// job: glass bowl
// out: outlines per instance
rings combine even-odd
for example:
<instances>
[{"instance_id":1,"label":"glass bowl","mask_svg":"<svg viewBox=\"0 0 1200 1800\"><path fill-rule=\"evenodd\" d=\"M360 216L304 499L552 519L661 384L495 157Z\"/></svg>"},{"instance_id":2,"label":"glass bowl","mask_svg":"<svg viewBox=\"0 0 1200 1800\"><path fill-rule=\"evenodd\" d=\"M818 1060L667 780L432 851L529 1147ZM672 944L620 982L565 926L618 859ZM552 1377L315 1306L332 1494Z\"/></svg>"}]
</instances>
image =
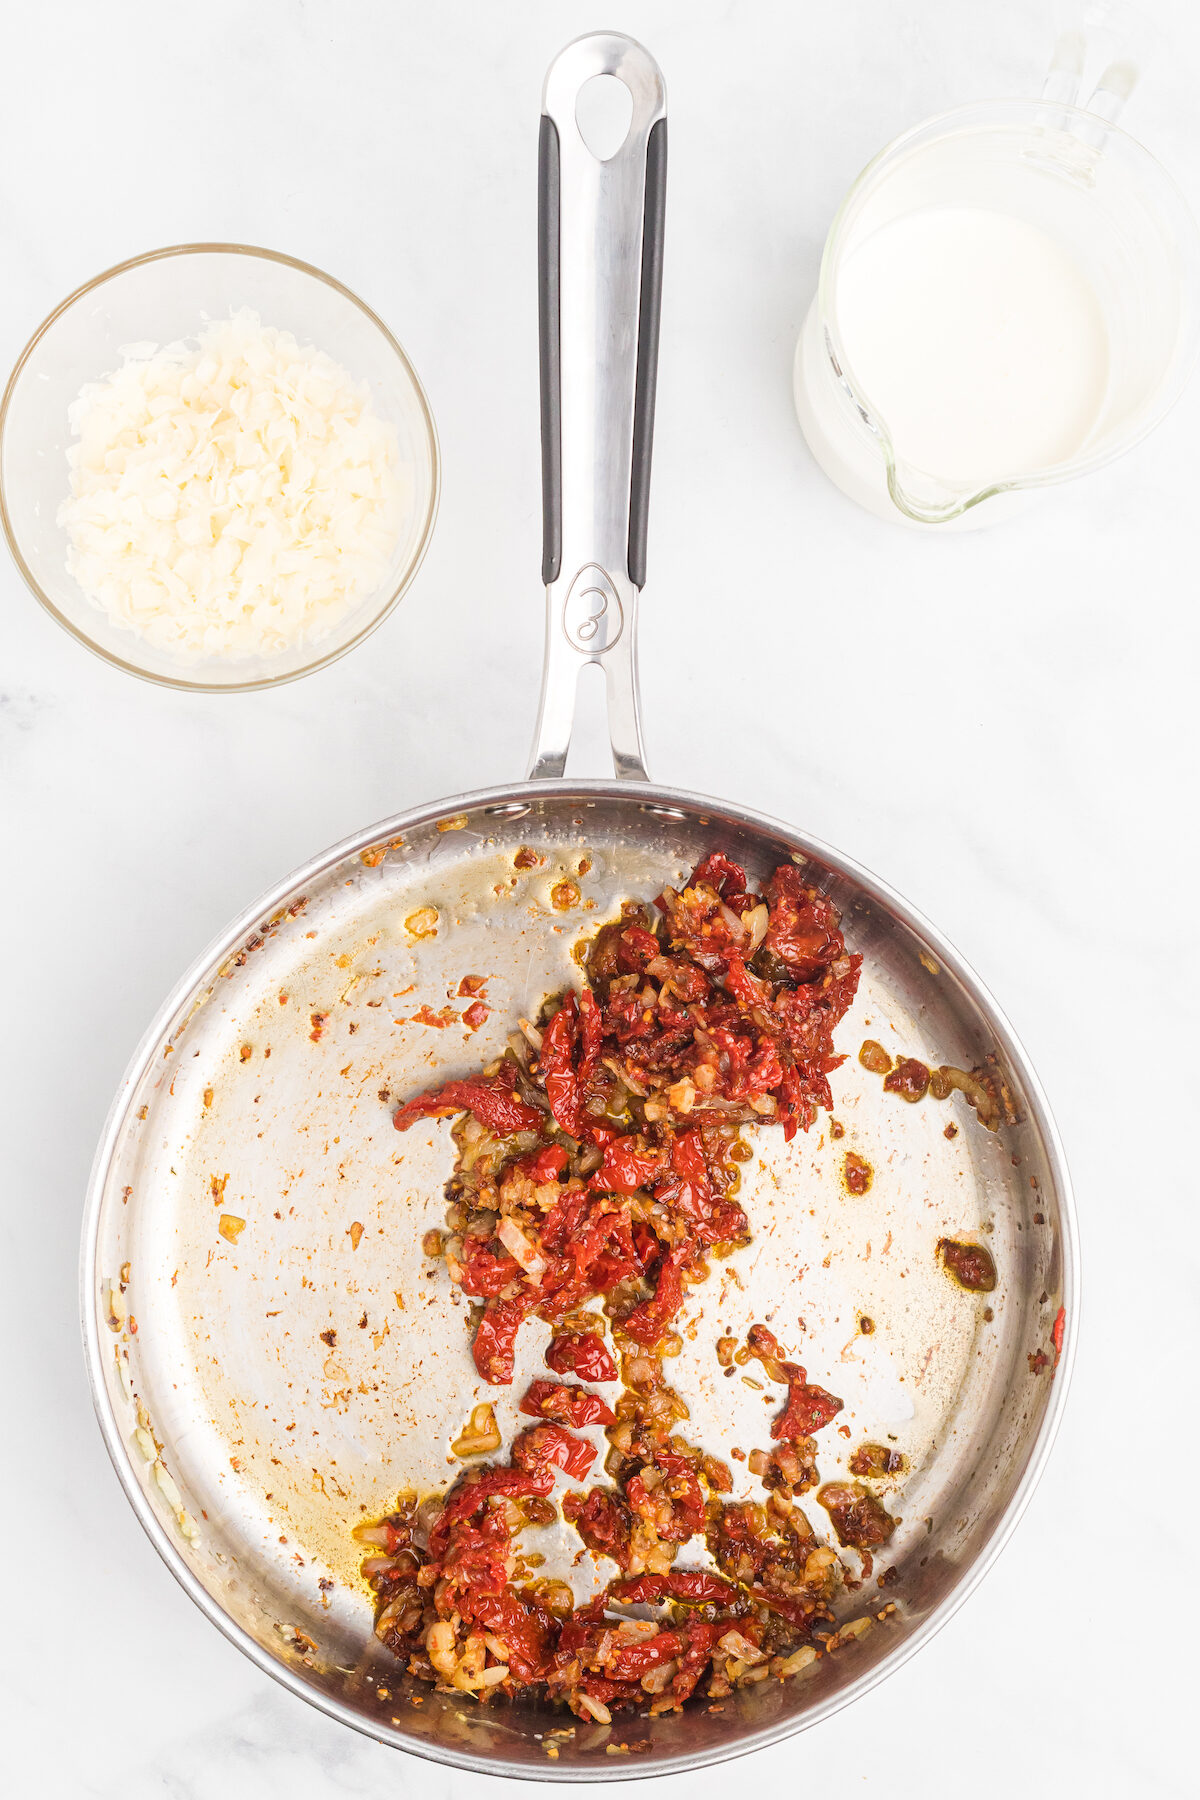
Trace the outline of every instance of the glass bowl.
<instances>
[{"instance_id":1,"label":"glass bowl","mask_svg":"<svg viewBox=\"0 0 1200 1800\"><path fill-rule=\"evenodd\" d=\"M440 498L440 464L436 430L425 394L407 355L380 319L346 287L315 268L278 253L248 246L204 244L162 248L109 269L69 296L36 331L14 368L0 404L0 517L10 548L26 582L51 615L89 648L123 670L160 683L190 690L246 690L296 678L334 661L367 636L391 611L408 587L427 550ZM168 654L117 623L85 595L67 569L68 536L57 522L58 507L69 494L69 407L86 383L96 381L121 365L123 346L150 341L162 345L194 337L205 325L245 306L260 314L263 324L292 332L300 343L325 352L368 388L376 413L396 427L401 459L410 470L411 506L384 580L315 641L266 655L188 660Z\"/></svg>"}]
</instances>

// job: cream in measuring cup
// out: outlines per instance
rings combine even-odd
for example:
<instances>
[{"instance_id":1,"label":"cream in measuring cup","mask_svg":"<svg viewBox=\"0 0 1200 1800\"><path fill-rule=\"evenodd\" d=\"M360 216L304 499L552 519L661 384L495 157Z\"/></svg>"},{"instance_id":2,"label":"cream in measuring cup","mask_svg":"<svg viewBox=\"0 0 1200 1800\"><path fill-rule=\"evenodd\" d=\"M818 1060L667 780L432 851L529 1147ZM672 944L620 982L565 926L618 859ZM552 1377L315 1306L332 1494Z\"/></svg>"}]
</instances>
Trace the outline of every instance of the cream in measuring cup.
<instances>
[{"instance_id":1,"label":"cream in measuring cup","mask_svg":"<svg viewBox=\"0 0 1200 1800\"><path fill-rule=\"evenodd\" d=\"M1146 151L1105 120L1060 103L1013 101L968 108L917 128L883 152L853 187L829 235L817 295L802 332L795 363L795 403L817 462L846 493L879 515L919 523L985 523L1006 496L1066 478L1112 459L1156 423L1181 389L1197 347L1194 308L1200 252L1195 225L1181 195Z\"/></svg>"}]
</instances>

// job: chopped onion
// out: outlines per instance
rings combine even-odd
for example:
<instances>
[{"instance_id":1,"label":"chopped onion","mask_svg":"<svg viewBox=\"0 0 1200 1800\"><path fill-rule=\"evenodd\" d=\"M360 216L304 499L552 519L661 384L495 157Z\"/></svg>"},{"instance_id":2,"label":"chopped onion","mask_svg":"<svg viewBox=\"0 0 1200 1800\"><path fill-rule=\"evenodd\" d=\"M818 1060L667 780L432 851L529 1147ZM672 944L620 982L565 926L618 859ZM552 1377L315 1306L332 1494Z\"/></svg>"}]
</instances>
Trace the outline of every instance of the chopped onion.
<instances>
[{"instance_id":1,"label":"chopped onion","mask_svg":"<svg viewBox=\"0 0 1200 1800\"><path fill-rule=\"evenodd\" d=\"M91 602L160 651L183 658L263 656L315 642L385 583L412 500L411 471L402 463L395 427L374 411L369 390L329 357L243 310L205 326L193 344L132 345L121 368L84 388L67 412L75 441L68 452L71 492L57 514L70 542L67 567Z\"/></svg>"},{"instance_id":2,"label":"chopped onion","mask_svg":"<svg viewBox=\"0 0 1200 1800\"><path fill-rule=\"evenodd\" d=\"M535 1282L539 1280L548 1265L535 1244L512 1218L507 1216L501 1218L496 1229L496 1234L517 1263Z\"/></svg>"}]
</instances>

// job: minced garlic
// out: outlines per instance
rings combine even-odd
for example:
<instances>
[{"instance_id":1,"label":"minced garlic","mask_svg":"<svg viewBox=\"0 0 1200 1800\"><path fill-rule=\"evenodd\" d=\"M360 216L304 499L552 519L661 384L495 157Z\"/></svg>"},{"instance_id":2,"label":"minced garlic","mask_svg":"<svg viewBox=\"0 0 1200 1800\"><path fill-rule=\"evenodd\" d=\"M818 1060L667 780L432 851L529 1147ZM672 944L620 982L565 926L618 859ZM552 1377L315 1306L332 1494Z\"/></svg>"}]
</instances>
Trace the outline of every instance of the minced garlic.
<instances>
[{"instance_id":1,"label":"minced garlic","mask_svg":"<svg viewBox=\"0 0 1200 1800\"><path fill-rule=\"evenodd\" d=\"M412 501L411 474L400 458L395 428L375 414L367 391L331 358L244 310L204 328L192 345L132 345L118 371L84 388L68 412L75 443L68 451L71 493L57 515L70 540L68 571L114 623L133 629L159 650L184 658L268 656L317 641L384 582Z\"/></svg>"}]
</instances>

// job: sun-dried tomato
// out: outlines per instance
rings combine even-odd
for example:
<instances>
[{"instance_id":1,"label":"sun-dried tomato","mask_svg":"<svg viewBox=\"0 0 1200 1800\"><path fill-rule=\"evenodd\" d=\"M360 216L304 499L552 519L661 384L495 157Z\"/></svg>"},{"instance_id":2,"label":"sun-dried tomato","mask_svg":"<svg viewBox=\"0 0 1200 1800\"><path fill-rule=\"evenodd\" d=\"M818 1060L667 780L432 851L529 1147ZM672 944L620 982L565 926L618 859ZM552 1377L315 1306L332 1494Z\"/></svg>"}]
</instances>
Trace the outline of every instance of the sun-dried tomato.
<instances>
[{"instance_id":1,"label":"sun-dried tomato","mask_svg":"<svg viewBox=\"0 0 1200 1800\"><path fill-rule=\"evenodd\" d=\"M834 962L842 947L836 908L828 898L806 885L795 865L780 865L767 883L765 894L769 909L769 921L763 942L765 948L782 962L794 980L810 980Z\"/></svg>"},{"instance_id":2,"label":"sun-dried tomato","mask_svg":"<svg viewBox=\"0 0 1200 1800\"><path fill-rule=\"evenodd\" d=\"M548 1367L560 1374L575 1373L585 1381L602 1382L616 1381L617 1369L607 1346L596 1333L584 1333L568 1333L555 1337L547 1347L544 1359Z\"/></svg>"},{"instance_id":3,"label":"sun-dried tomato","mask_svg":"<svg viewBox=\"0 0 1200 1800\"><path fill-rule=\"evenodd\" d=\"M690 1696L707 1666L715 1645L734 1622L729 1620L708 1621L691 1618L684 1626L685 1647L678 1660L678 1668L671 1685L672 1697L680 1703ZM737 1621L737 1629L743 1629L746 1621Z\"/></svg>"},{"instance_id":4,"label":"sun-dried tomato","mask_svg":"<svg viewBox=\"0 0 1200 1800\"><path fill-rule=\"evenodd\" d=\"M524 1414L545 1419L577 1429L592 1424L613 1424L616 1416L601 1397L577 1385L534 1380L521 1401L520 1411Z\"/></svg>"},{"instance_id":5,"label":"sun-dried tomato","mask_svg":"<svg viewBox=\"0 0 1200 1800\"><path fill-rule=\"evenodd\" d=\"M654 1295L634 1308L621 1323L621 1329L628 1336L646 1346L654 1345L665 1333L682 1303L683 1293L682 1270L691 1256L691 1246L685 1243L672 1249L664 1256L659 1270Z\"/></svg>"},{"instance_id":6,"label":"sun-dried tomato","mask_svg":"<svg viewBox=\"0 0 1200 1800\"><path fill-rule=\"evenodd\" d=\"M474 1297L494 1298L515 1281L523 1278L523 1270L496 1240L469 1236L463 1242L461 1260L464 1272L461 1284L463 1292Z\"/></svg>"},{"instance_id":7,"label":"sun-dried tomato","mask_svg":"<svg viewBox=\"0 0 1200 1800\"><path fill-rule=\"evenodd\" d=\"M664 1166L664 1157L661 1151L637 1148L632 1140L626 1138L607 1143L604 1147L601 1167L590 1177L589 1186L595 1190L631 1194L647 1187Z\"/></svg>"},{"instance_id":8,"label":"sun-dried tomato","mask_svg":"<svg viewBox=\"0 0 1200 1800\"><path fill-rule=\"evenodd\" d=\"M566 1149L557 1143L518 1157L515 1163L517 1169L536 1185L543 1185L558 1179L567 1166L569 1159Z\"/></svg>"},{"instance_id":9,"label":"sun-dried tomato","mask_svg":"<svg viewBox=\"0 0 1200 1800\"><path fill-rule=\"evenodd\" d=\"M553 1616L510 1591L478 1601L472 1605L472 1619L501 1639L508 1653L507 1658L512 1677L521 1684L544 1678L556 1624Z\"/></svg>"},{"instance_id":10,"label":"sun-dried tomato","mask_svg":"<svg viewBox=\"0 0 1200 1800\"><path fill-rule=\"evenodd\" d=\"M683 1646L683 1634L674 1630L667 1630L614 1649L605 1664L606 1673L611 1679L619 1681L641 1680L642 1676L664 1663L676 1658Z\"/></svg>"},{"instance_id":11,"label":"sun-dried tomato","mask_svg":"<svg viewBox=\"0 0 1200 1800\"><path fill-rule=\"evenodd\" d=\"M842 1410L843 1402L819 1386L807 1382L804 1369L797 1367L795 1375L789 1375L788 1399L785 1409L773 1422L770 1428L772 1439L794 1442L811 1436L829 1422Z\"/></svg>"},{"instance_id":12,"label":"sun-dried tomato","mask_svg":"<svg viewBox=\"0 0 1200 1800\"><path fill-rule=\"evenodd\" d=\"M511 1452L512 1460L520 1467L531 1470L547 1469L552 1464L561 1469L573 1480L582 1480L589 1472L597 1454L595 1446L586 1440L575 1436L555 1423L533 1426L520 1434L514 1441Z\"/></svg>"},{"instance_id":13,"label":"sun-dried tomato","mask_svg":"<svg viewBox=\"0 0 1200 1800\"><path fill-rule=\"evenodd\" d=\"M495 1497L516 1498L548 1495L553 1485L553 1477L545 1467L529 1470L517 1468L495 1467L479 1472L473 1471L462 1479L451 1492L430 1533L429 1546L432 1556L440 1555L448 1543L452 1529L461 1522L473 1518L488 1501Z\"/></svg>"},{"instance_id":14,"label":"sun-dried tomato","mask_svg":"<svg viewBox=\"0 0 1200 1800\"><path fill-rule=\"evenodd\" d=\"M695 886L703 883L712 887L727 902L732 895L744 894L746 887L746 875L744 870L721 852L710 852L696 867L688 885Z\"/></svg>"},{"instance_id":15,"label":"sun-dried tomato","mask_svg":"<svg viewBox=\"0 0 1200 1800\"><path fill-rule=\"evenodd\" d=\"M518 1099L513 1091L517 1071L507 1062L496 1076L489 1078L481 1076L449 1081L400 1107L393 1117L394 1128L404 1131L423 1117L444 1116L468 1110L486 1128L500 1135L540 1128L543 1115L535 1108Z\"/></svg>"},{"instance_id":16,"label":"sun-dried tomato","mask_svg":"<svg viewBox=\"0 0 1200 1800\"><path fill-rule=\"evenodd\" d=\"M737 1598L738 1589L731 1583L709 1572L673 1569L669 1574L647 1574L611 1583L608 1592L610 1599L629 1604L652 1604L667 1599L693 1604L731 1605Z\"/></svg>"},{"instance_id":17,"label":"sun-dried tomato","mask_svg":"<svg viewBox=\"0 0 1200 1800\"><path fill-rule=\"evenodd\" d=\"M593 1488L586 1494L567 1494L562 1501L563 1516L576 1527L585 1545L595 1553L607 1555L621 1567L627 1566L632 1526L629 1511L613 1489Z\"/></svg>"},{"instance_id":18,"label":"sun-dried tomato","mask_svg":"<svg viewBox=\"0 0 1200 1800\"><path fill-rule=\"evenodd\" d=\"M580 1082L574 1063L577 1040L578 1005L575 996L571 991L545 1029L538 1057L538 1073L556 1123L571 1136L578 1138L582 1130Z\"/></svg>"},{"instance_id":19,"label":"sun-dried tomato","mask_svg":"<svg viewBox=\"0 0 1200 1800\"><path fill-rule=\"evenodd\" d=\"M511 1384L514 1369L516 1336L524 1319L537 1303L538 1293L534 1291L511 1299L490 1299L476 1332L473 1348L474 1361L482 1378L492 1385Z\"/></svg>"}]
</instances>

